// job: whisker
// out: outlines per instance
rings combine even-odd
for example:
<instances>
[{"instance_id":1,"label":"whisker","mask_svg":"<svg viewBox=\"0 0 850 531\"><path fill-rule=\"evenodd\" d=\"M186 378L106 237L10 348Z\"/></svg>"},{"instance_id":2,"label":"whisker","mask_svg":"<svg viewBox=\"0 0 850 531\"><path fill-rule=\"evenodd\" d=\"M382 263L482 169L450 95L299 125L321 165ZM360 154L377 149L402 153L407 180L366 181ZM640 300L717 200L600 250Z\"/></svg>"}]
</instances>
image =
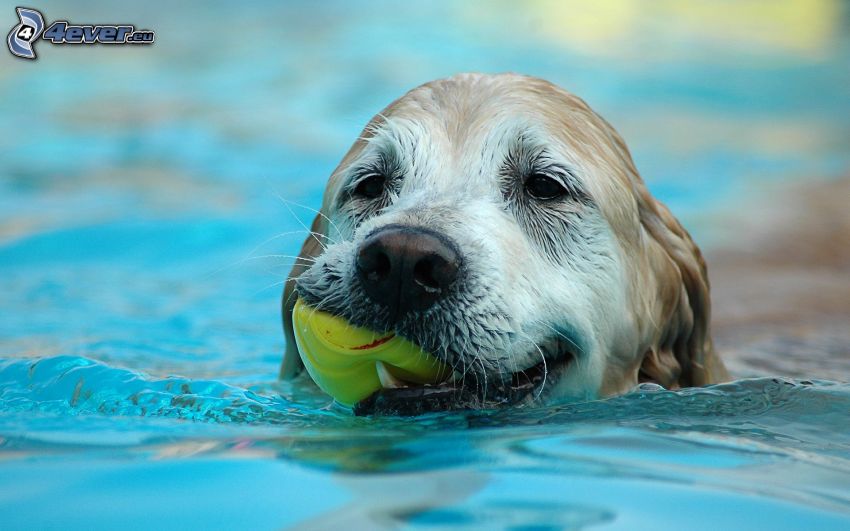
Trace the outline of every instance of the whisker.
<instances>
[{"instance_id":1,"label":"whisker","mask_svg":"<svg viewBox=\"0 0 850 531\"><path fill-rule=\"evenodd\" d=\"M295 204L304 208L310 208L303 205L299 205L296 203L286 199L280 195L280 194L266 177L266 184L275 196L277 198L282 202L289 212L302 227L306 231L310 234L317 237L315 238L324 251L328 247L317 236L321 236L331 242L332 244L336 242L328 236L314 232L304 224L304 222L294 212L290 207L289 204ZM323 216L325 215L317 211L316 212Z\"/></svg>"},{"instance_id":2,"label":"whisker","mask_svg":"<svg viewBox=\"0 0 850 531\"><path fill-rule=\"evenodd\" d=\"M540 347L528 334L519 330L516 333L533 345L540 355L544 365L544 380L539 391L533 400L538 400L546 383L546 378L548 374L548 368L546 364L545 356ZM528 369L523 370L515 370L515 374L521 374L531 381L531 379L526 372ZM513 366L516 369L516 365Z\"/></svg>"},{"instance_id":3,"label":"whisker","mask_svg":"<svg viewBox=\"0 0 850 531\"><path fill-rule=\"evenodd\" d=\"M486 367L485 366L482 358L479 352L476 352L475 359L481 366L481 375L484 381L483 387L481 387L482 392L481 397L481 406L483 407L486 402L486 395L488 387Z\"/></svg>"},{"instance_id":4,"label":"whisker","mask_svg":"<svg viewBox=\"0 0 850 531\"><path fill-rule=\"evenodd\" d=\"M329 222L330 227L334 229L341 238L342 232L333 220L319 210L284 198L278 194L276 194L278 198L286 204L290 204L297 207L307 210L316 214ZM328 236L323 235L333 244L339 242L333 239Z\"/></svg>"},{"instance_id":5,"label":"whisker","mask_svg":"<svg viewBox=\"0 0 850 531\"><path fill-rule=\"evenodd\" d=\"M242 263L250 261L273 258L288 258L294 260L293 264L303 261L303 262L314 263L319 260L314 258L283 254L268 254L266 255L259 255L255 256L247 257L241 260Z\"/></svg>"},{"instance_id":6,"label":"whisker","mask_svg":"<svg viewBox=\"0 0 850 531\"><path fill-rule=\"evenodd\" d=\"M320 234L302 230L297 230L293 231L289 231L278 234L267 239L255 246L252 250L248 252L246 256L205 274L202 278L208 278L222 273L223 272L241 265L248 261L253 259L252 255L262 247L270 242L283 237L296 234L305 234L303 233L325 236ZM307 257L291 257L303 260L307 260ZM274 255L263 255L266 256L276 256ZM288 255L279 255L283 257Z\"/></svg>"},{"instance_id":7,"label":"whisker","mask_svg":"<svg viewBox=\"0 0 850 531\"><path fill-rule=\"evenodd\" d=\"M262 247L271 242L282 237L291 235L300 234L312 235L318 237L329 238L323 234L314 232L310 230L297 230L287 231L273 236L268 238L255 246L247 255L251 255Z\"/></svg>"},{"instance_id":8,"label":"whisker","mask_svg":"<svg viewBox=\"0 0 850 531\"><path fill-rule=\"evenodd\" d=\"M289 279L281 281L277 281L273 283L260 288L253 292L253 295L257 295L265 291L274 287L281 286L285 285L288 280Z\"/></svg>"},{"instance_id":9,"label":"whisker","mask_svg":"<svg viewBox=\"0 0 850 531\"><path fill-rule=\"evenodd\" d=\"M288 305L291 301L293 297L297 297L297 294L298 296L297 290L293 290L286 299L283 303L283 305ZM292 280L298 277L293 276L290 276L281 283L284 285L291 280ZM276 284L281 284L280 282Z\"/></svg>"},{"instance_id":10,"label":"whisker","mask_svg":"<svg viewBox=\"0 0 850 531\"><path fill-rule=\"evenodd\" d=\"M306 225L294 212L288 204L282 197L278 196L278 198L282 200L285 206L290 213L303 228L312 234L313 232ZM321 246L323 251L327 249L326 244L317 238L316 241Z\"/></svg>"},{"instance_id":11,"label":"whisker","mask_svg":"<svg viewBox=\"0 0 850 531\"><path fill-rule=\"evenodd\" d=\"M568 336L567 336L548 323L541 322L539 323L548 328L560 337L565 340L571 345L573 346L578 353L583 353L583 349L577 344Z\"/></svg>"}]
</instances>

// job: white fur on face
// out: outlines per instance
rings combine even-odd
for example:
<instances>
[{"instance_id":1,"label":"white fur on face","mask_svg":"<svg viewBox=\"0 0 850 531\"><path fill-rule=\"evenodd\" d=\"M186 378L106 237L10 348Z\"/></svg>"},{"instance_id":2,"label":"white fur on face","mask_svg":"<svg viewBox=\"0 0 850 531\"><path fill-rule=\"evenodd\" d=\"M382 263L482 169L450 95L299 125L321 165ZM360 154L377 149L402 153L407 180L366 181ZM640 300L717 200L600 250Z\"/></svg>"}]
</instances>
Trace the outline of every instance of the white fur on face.
<instances>
[{"instance_id":1,"label":"white fur on face","mask_svg":"<svg viewBox=\"0 0 850 531\"><path fill-rule=\"evenodd\" d=\"M548 395L590 398L598 396L606 375L619 363L621 372L636 372L633 349L638 340L638 323L632 312L624 247L607 214L613 205L600 200L601 190L618 186L613 176L599 175L607 156L593 157L593 145L580 150L564 134L558 112L533 99L533 94L513 92L511 83L500 76L458 79L449 87L423 87L408 94L369 125L367 139L355 147L331 179L324 201L332 243L296 281L299 296L358 325L381 329L390 327L447 362L476 383L502 380L545 361L553 366L544 389ZM354 265L357 248L371 232L390 224L429 227L453 241L462 254L462 271L449 296L421 314L409 314L393 324L359 287ZM536 201L523 191L523 179L533 172L552 173L569 187L571 196L551 202ZM371 200L353 196L357 181L372 172L381 172L388 180L383 198Z\"/></svg>"}]
</instances>

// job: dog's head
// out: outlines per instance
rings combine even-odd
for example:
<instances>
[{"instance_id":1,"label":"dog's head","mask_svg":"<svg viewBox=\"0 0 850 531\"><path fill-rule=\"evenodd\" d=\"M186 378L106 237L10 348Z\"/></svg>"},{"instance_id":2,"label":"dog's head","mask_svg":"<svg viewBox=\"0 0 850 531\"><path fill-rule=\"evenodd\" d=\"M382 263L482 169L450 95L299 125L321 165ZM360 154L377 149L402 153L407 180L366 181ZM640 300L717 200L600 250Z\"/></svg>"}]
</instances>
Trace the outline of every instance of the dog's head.
<instances>
[{"instance_id":1,"label":"dog's head","mask_svg":"<svg viewBox=\"0 0 850 531\"><path fill-rule=\"evenodd\" d=\"M282 376L294 375L301 368L291 331L290 315L296 292L307 303L371 329L395 331L456 369L455 389L474 393L483 405L509 388L534 388L528 395L589 398L621 392L644 380L670 387L706 383L722 376L723 367L713 355L709 333L709 294L705 266L697 246L668 210L649 195L620 136L579 98L543 80L523 76L466 74L421 85L390 105L370 122L330 178L323 203L284 293L283 306L288 345Z\"/></svg>"}]
</instances>

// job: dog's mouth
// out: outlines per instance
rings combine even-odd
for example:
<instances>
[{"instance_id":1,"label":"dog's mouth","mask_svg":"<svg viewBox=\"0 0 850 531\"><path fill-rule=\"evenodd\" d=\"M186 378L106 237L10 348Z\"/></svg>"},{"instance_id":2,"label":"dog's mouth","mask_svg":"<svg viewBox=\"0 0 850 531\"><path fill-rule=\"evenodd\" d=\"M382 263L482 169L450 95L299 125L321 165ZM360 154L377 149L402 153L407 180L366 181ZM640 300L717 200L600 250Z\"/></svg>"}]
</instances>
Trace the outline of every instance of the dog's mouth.
<instances>
[{"instance_id":1,"label":"dog's mouth","mask_svg":"<svg viewBox=\"0 0 850 531\"><path fill-rule=\"evenodd\" d=\"M551 347L543 350L540 362L529 368L498 377L485 377L455 371L451 378L439 384L421 384L409 382L395 376L379 363L378 370L383 388L354 405L354 413L359 416L376 415L413 416L430 412L470 409L489 409L535 402L545 397L546 389L554 386L568 370L575 358L575 353L558 338L548 343Z\"/></svg>"}]
</instances>

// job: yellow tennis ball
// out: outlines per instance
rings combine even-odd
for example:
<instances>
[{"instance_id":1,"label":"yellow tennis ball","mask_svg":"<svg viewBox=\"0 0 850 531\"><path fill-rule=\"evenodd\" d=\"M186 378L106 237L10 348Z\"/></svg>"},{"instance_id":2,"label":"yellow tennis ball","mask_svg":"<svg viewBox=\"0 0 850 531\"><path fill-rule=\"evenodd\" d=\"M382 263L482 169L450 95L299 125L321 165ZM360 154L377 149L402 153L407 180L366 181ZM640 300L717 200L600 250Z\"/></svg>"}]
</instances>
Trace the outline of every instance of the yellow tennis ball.
<instances>
[{"instance_id":1,"label":"yellow tennis ball","mask_svg":"<svg viewBox=\"0 0 850 531\"><path fill-rule=\"evenodd\" d=\"M443 382L451 372L447 366L414 344L392 333L379 333L352 325L345 320L309 306L298 298L293 310L293 326L297 345L300 356L308 372L317 385L341 404L352 406L385 386L381 380L393 379L419 384Z\"/></svg>"}]
</instances>

